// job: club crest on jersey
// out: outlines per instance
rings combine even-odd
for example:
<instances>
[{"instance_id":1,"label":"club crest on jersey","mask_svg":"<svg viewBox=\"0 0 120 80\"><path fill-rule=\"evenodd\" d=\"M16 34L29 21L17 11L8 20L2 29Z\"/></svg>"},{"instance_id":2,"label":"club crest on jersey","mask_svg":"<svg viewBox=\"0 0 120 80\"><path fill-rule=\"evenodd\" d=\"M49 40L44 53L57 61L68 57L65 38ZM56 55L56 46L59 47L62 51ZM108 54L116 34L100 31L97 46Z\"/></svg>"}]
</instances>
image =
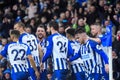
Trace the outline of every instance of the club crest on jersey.
<instances>
[{"instance_id":1,"label":"club crest on jersey","mask_svg":"<svg viewBox=\"0 0 120 80\"><path fill-rule=\"evenodd\" d=\"M46 40L46 46L50 45L49 44L48 40L47 42Z\"/></svg>"},{"instance_id":2,"label":"club crest on jersey","mask_svg":"<svg viewBox=\"0 0 120 80\"><path fill-rule=\"evenodd\" d=\"M99 50L103 49L98 45L96 45L96 48Z\"/></svg>"}]
</instances>

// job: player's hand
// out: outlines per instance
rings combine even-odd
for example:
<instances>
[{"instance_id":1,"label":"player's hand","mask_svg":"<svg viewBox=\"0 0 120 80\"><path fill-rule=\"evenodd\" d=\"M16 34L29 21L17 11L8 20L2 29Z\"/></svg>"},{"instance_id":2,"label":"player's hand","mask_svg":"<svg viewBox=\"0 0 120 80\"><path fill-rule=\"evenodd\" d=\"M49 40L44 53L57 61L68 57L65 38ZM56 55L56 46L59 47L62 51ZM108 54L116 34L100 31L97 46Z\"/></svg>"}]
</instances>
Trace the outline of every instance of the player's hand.
<instances>
[{"instance_id":1,"label":"player's hand","mask_svg":"<svg viewBox=\"0 0 120 80\"><path fill-rule=\"evenodd\" d=\"M69 58L67 58L67 63L70 65L71 64Z\"/></svg>"},{"instance_id":2,"label":"player's hand","mask_svg":"<svg viewBox=\"0 0 120 80\"><path fill-rule=\"evenodd\" d=\"M68 63L69 62L69 58L67 58Z\"/></svg>"},{"instance_id":3,"label":"player's hand","mask_svg":"<svg viewBox=\"0 0 120 80\"><path fill-rule=\"evenodd\" d=\"M35 71L35 72L37 79L38 80L40 79L40 73L37 71Z\"/></svg>"},{"instance_id":4,"label":"player's hand","mask_svg":"<svg viewBox=\"0 0 120 80\"><path fill-rule=\"evenodd\" d=\"M109 72L109 64L105 64L105 70L108 74Z\"/></svg>"}]
</instances>

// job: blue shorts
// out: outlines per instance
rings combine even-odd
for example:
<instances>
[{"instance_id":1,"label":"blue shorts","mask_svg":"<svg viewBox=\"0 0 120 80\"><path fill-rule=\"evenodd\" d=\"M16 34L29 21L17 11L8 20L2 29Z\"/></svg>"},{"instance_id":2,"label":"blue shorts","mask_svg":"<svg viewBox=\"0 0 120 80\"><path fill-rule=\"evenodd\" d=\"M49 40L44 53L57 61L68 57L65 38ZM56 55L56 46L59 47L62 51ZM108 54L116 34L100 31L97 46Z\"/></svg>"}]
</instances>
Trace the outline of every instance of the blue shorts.
<instances>
[{"instance_id":1,"label":"blue shorts","mask_svg":"<svg viewBox=\"0 0 120 80\"><path fill-rule=\"evenodd\" d=\"M33 68L28 68L28 73L29 71L30 77L33 79L31 80L36 80L36 77L35 72ZM40 67L37 67L37 68L40 73Z\"/></svg>"},{"instance_id":2,"label":"blue shorts","mask_svg":"<svg viewBox=\"0 0 120 80\"><path fill-rule=\"evenodd\" d=\"M47 71L45 70L41 72L40 76L40 80L47 80Z\"/></svg>"},{"instance_id":3,"label":"blue shorts","mask_svg":"<svg viewBox=\"0 0 120 80\"><path fill-rule=\"evenodd\" d=\"M29 80L29 76L28 72L19 72L15 73L13 72L11 76L12 78L12 80Z\"/></svg>"},{"instance_id":4,"label":"blue shorts","mask_svg":"<svg viewBox=\"0 0 120 80\"><path fill-rule=\"evenodd\" d=\"M98 73L93 73L89 74L89 75L87 80L101 80L102 79L102 75Z\"/></svg>"},{"instance_id":5,"label":"blue shorts","mask_svg":"<svg viewBox=\"0 0 120 80\"><path fill-rule=\"evenodd\" d=\"M75 79L73 80L87 80L86 75L85 77L85 72L76 72L78 73L74 73L73 75Z\"/></svg>"},{"instance_id":6,"label":"blue shorts","mask_svg":"<svg viewBox=\"0 0 120 80\"><path fill-rule=\"evenodd\" d=\"M53 72L52 79L53 80L67 80L67 78L68 70L56 70Z\"/></svg>"}]
</instances>

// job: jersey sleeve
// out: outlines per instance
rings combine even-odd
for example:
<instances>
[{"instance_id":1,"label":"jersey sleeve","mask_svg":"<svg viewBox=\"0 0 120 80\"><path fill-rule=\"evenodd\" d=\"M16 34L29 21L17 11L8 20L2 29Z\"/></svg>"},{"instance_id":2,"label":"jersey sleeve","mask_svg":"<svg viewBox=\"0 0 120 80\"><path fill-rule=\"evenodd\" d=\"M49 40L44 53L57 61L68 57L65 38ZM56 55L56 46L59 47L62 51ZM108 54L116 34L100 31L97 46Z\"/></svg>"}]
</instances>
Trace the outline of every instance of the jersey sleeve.
<instances>
[{"instance_id":1,"label":"jersey sleeve","mask_svg":"<svg viewBox=\"0 0 120 80\"><path fill-rule=\"evenodd\" d=\"M7 53L8 45L7 43L4 48L2 50L0 54L4 57L7 57Z\"/></svg>"},{"instance_id":2,"label":"jersey sleeve","mask_svg":"<svg viewBox=\"0 0 120 80\"><path fill-rule=\"evenodd\" d=\"M96 42L91 40L90 43L91 46L93 50L97 52L99 54L101 55L99 56L103 56L102 57L105 62L105 64L108 64L108 57L104 51L102 49L100 45Z\"/></svg>"},{"instance_id":3,"label":"jersey sleeve","mask_svg":"<svg viewBox=\"0 0 120 80\"><path fill-rule=\"evenodd\" d=\"M101 41L101 42L106 40L107 38L108 37L104 34L105 35L99 36L99 37Z\"/></svg>"},{"instance_id":4,"label":"jersey sleeve","mask_svg":"<svg viewBox=\"0 0 120 80\"><path fill-rule=\"evenodd\" d=\"M79 59L77 58L81 57L80 53L80 49L77 54L76 52L76 55L75 55L68 60L71 62L74 60Z\"/></svg>"},{"instance_id":5,"label":"jersey sleeve","mask_svg":"<svg viewBox=\"0 0 120 80\"><path fill-rule=\"evenodd\" d=\"M22 42L23 37L28 34L24 33L22 34L21 34L19 38L19 42Z\"/></svg>"},{"instance_id":6,"label":"jersey sleeve","mask_svg":"<svg viewBox=\"0 0 120 80\"><path fill-rule=\"evenodd\" d=\"M53 47L52 37L50 37L52 36L48 37L47 41L46 52L43 57L42 60L42 62L45 62L47 59L48 58L51 56Z\"/></svg>"},{"instance_id":7,"label":"jersey sleeve","mask_svg":"<svg viewBox=\"0 0 120 80\"><path fill-rule=\"evenodd\" d=\"M74 54L73 50L71 46L70 41L68 41L68 57Z\"/></svg>"}]
</instances>

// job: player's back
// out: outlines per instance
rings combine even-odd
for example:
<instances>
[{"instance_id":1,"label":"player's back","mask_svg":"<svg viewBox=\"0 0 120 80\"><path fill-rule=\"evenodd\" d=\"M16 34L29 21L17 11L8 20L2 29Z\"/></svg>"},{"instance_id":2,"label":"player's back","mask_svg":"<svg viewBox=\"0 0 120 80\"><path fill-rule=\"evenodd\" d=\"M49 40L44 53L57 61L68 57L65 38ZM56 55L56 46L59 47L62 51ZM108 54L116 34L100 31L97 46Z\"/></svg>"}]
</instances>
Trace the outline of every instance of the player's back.
<instances>
[{"instance_id":1,"label":"player's back","mask_svg":"<svg viewBox=\"0 0 120 80\"><path fill-rule=\"evenodd\" d=\"M67 65L66 61L68 50L68 39L65 37L57 33L52 35L51 35L53 46L53 51L52 49L53 56L52 54L54 65L54 69L56 70L67 69Z\"/></svg>"},{"instance_id":2,"label":"player's back","mask_svg":"<svg viewBox=\"0 0 120 80\"><path fill-rule=\"evenodd\" d=\"M33 57L36 64L36 66L40 66L39 51L38 50L38 42L36 37L32 34L30 34L29 38L31 39L27 41L28 45L32 48L30 48L32 54L32 58Z\"/></svg>"},{"instance_id":3,"label":"player's back","mask_svg":"<svg viewBox=\"0 0 120 80\"><path fill-rule=\"evenodd\" d=\"M20 36L19 41L24 43L28 45L30 48L32 56L36 64L36 66L40 66L39 54L38 49L38 43L36 37L32 34L24 33Z\"/></svg>"},{"instance_id":4,"label":"player's back","mask_svg":"<svg viewBox=\"0 0 120 80\"><path fill-rule=\"evenodd\" d=\"M27 55L31 54L30 53L29 47L25 44L17 42L12 42L14 43L11 43L6 47L7 49L8 56L11 64L13 68L14 72L27 72L27 67L26 69L27 63L26 65L27 61Z\"/></svg>"}]
</instances>

